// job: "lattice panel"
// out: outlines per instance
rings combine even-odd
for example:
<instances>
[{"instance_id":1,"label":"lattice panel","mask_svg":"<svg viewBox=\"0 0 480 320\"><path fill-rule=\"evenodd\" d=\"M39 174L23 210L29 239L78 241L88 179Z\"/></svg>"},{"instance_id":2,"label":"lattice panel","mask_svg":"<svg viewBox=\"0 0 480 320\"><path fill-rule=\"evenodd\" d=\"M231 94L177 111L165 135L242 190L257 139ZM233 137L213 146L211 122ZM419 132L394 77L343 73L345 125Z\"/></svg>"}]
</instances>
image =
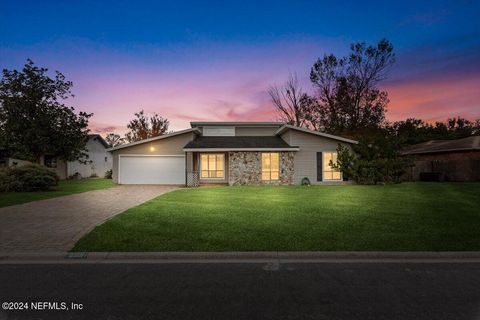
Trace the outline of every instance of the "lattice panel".
<instances>
[{"instance_id":1,"label":"lattice panel","mask_svg":"<svg viewBox=\"0 0 480 320\"><path fill-rule=\"evenodd\" d=\"M199 178L199 172L187 172L187 187L198 187L199 185L200 176Z\"/></svg>"}]
</instances>

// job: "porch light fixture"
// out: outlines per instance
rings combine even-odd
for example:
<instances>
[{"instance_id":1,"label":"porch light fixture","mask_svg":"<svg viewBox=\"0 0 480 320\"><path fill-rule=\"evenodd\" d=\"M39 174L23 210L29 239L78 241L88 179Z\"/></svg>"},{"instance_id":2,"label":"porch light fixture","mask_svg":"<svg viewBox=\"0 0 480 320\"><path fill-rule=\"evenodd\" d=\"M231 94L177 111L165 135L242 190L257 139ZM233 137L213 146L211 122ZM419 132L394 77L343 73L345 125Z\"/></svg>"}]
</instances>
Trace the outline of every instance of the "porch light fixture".
<instances>
[{"instance_id":1,"label":"porch light fixture","mask_svg":"<svg viewBox=\"0 0 480 320\"><path fill-rule=\"evenodd\" d=\"M148 149L152 152L155 151L155 147L152 146Z\"/></svg>"}]
</instances>

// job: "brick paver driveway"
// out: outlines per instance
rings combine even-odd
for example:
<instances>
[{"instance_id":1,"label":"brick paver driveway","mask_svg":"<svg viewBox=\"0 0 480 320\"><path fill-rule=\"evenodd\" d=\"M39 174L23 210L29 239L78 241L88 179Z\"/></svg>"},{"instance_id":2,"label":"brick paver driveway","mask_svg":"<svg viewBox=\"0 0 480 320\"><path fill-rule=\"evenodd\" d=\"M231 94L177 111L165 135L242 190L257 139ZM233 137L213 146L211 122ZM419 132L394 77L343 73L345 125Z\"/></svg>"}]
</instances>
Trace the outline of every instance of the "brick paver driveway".
<instances>
[{"instance_id":1,"label":"brick paver driveway","mask_svg":"<svg viewBox=\"0 0 480 320\"><path fill-rule=\"evenodd\" d=\"M39 252L52 251L67 251L71 249L77 240L96 226L115 215L164 193L174 190L174 186L122 186L107 189L92 191L12 206L0 209L0 251L6 252L35 251Z\"/></svg>"}]
</instances>

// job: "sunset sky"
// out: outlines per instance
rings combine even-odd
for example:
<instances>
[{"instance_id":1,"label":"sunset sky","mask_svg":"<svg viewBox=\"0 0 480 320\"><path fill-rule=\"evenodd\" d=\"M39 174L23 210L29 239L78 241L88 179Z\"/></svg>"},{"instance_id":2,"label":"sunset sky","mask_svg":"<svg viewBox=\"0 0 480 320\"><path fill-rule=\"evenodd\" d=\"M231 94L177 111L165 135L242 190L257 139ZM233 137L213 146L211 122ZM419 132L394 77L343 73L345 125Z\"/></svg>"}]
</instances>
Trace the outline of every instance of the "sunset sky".
<instances>
[{"instance_id":1,"label":"sunset sky","mask_svg":"<svg viewBox=\"0 0 480 320\"><path fill-rule=\"evenodd\" d=\"M164 3L153 1L0 1L0 68L21 69L28 57L38 65L61 71L74 83L73 91L76 96L70 102L76 109L94 113L91 123L92 131L102 133L113 131L123 133L134 112L144 109L148 113L155 112L170 119L172 130L186 128L191 120L232 121L277 120L266 91L270 85L283 83L290 72L296 72L305 90L313 90L307 76L315 60L326 53L347 54L350 42L362 41L372 44L385 37L394 44L398 61L381 88L388 91L390 99L387 117L391 121L415 116L429 121L442 120L454 116L480 119L480 1L386 1L370 2L332 1L286 1L234 1L205 2L169 1Z\"/></svg>"}]
</instances>

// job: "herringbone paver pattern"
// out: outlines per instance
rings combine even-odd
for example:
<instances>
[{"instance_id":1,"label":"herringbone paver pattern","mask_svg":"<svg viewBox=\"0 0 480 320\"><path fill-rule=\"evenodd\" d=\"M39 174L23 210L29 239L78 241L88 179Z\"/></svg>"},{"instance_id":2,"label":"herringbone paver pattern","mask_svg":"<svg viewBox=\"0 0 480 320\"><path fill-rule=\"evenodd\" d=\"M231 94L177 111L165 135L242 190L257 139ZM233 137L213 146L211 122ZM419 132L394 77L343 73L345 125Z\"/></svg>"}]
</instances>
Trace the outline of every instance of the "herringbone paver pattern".
<instances>
[{"instance_id":1,"label":"herringbone paver pattern","mask_svg":"<svg viewBox=\"0 0 480 320\"><path fill-rule=\"evenodd\" d=\"M162 194L176 189L175 186L129 185L120 185L112 188L87 192L17 205L8 207L0 208L0 251L36 251L40 252L51 251L68 251L85 234L95 227L113 216Z\"/></svg>"}]
</instances>

